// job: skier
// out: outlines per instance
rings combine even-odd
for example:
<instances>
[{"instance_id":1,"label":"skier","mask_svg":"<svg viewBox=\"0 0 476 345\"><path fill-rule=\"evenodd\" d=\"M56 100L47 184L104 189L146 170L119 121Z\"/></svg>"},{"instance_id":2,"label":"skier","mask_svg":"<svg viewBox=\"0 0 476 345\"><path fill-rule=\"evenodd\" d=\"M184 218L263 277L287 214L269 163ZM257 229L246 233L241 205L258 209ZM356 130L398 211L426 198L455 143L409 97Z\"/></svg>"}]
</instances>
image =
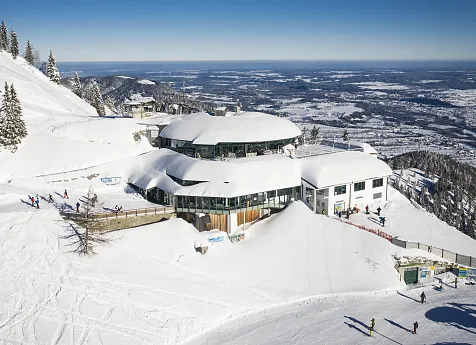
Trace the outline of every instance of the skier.
<instances>
[{"instance_id":1,"label":"skier","mask_svg":"<svg viewBox=\"0 0 476 345\"><path fill-rule=\"evenodd\" d=\"M380 217L380 222L384 228L385 221L385 217Z\"/></svg>"},{"instance_id":2,"label":"skier","mask_svg":"<svg viewBox=\"0 0 476 345\"><path fill-rule=\"evenodd\" d=\"M35 200L33 196L31 197L30 198L32 208L33 207L34 207Z\"/></svg>"},{"instance_id":3,"label":"skier","mask_svg":"<svg viewBox=\"0 0 476 345\"><path fill-rule=\"evenodd\" d=\"M420 296L421 300L422 305L425 301L426 299L426 296L424 292L422 292Z\"/></svg>"},{"instance_id":4,"label":"skier","mask_svg":"<svg viewBox=\"0 0 476 345\"><path fill-rule=\"evenodd\" d=\"M366 214L369 214L369 207L367 204L365 207Z\"/></svg>"},{"instance_id":5,"label":"skier","mask_svg":"<svg viewBox=\"0 0 476 345\"><path fill-rule=\"evenodd\" d=\"M53 198L51 194L49 194L49 197L48 202L53 203L54 202Z\"/></svg>"},{"instance_id":6,"label":"skier","mask_svg":"<svg viewBox=\"0 0 476 345\"><path fill-rule=\"evenodd\" d=\"M454 280L455 286L456 289L457 287L457 283L458 277L455 277L455 282Z\"/></svg>"},{"instance_id":7,"label":"skier","mask_svg":"<svg viewBox=\"0 0 476 345\"><path fill-rule=\"evenodd\" d=\"M36 207L37 209L41 208L39 206L39 200L38 197L35 201Z\"/></svg>"},{"instance_id":8,"label":"skier","mask_svg":"<svg viewBox=\"0 0 476 345\"><path fill-rule=\"evenodd\" d=\"M65 199L69 199L69 197L66 189L65 188L63 198Z\"/></svg>"},{"instance_id":9,"label":"skier","mask_svg":"<svg viewBox=\"0 0 476 345\"><path fill-rule=\"evenodd\" d=\"M417 334L418 323L416 320L413 325L414 330L413 331L414 334Z\"/></svg>"},{"instance_id":10,"label":"skier","mask_svg":"<svg viewBox=\"0 0 476 345\"><path fill-rule=\"evenodd\" d=\"M380 206L377 208L377 215L380 216L381 209Z\"/></svg>"},{"instance_id":11,"label":"skier","mask_svg":"<svg viewBox=\"0 0 476 345\"><path fill-rule=\"evenodd\" d=\"M342 214L342 212L340 211L338 211L338 215L339 219L341 218Z\"/></svg>"},{"instance_id":12,"label":"skier","mask_svg":"<svg viewBox=\"0 0 476 345\"><path fill-rule=\"evenodd\" d=\"M374 318L372 318L371 321L371 330L374 331L375 323L376 323Z\"/></svg>"},{"instance_id":13,"label":"skier","mask_svg":"<svg viewBox=\"0 0 476 345\"><path fill-rule=\"evenodd\" d=\"M76 212L79 213L79 210L80 204L78 201L76 204Z\"/></svg>"}]
</instances>

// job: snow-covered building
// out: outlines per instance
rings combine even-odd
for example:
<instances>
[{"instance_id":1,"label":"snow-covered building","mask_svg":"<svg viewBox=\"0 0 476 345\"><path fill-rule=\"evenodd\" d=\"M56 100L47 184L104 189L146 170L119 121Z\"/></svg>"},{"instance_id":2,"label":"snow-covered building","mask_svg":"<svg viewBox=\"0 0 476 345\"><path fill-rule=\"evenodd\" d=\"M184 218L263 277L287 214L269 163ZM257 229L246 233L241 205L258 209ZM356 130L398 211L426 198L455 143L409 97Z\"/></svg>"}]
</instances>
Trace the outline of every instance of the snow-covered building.
<instances>
[{"instance_id":1,"label":"snow-covered building","mask_svg":"<svg viewBox=\"0 0 476 345\"><path fill-rule=\"evenodd\" d=\"M174 115L163 113L151 113L151 116L140 120L137 123L140 125L145 127L145 132L150 144L153 146L160 147L160 139L159 135L165 127L169 125L173 121L179 119L184 115Z\"/></svg>"},{"instance_id":2,"label":"snow-covered building","mask_svg":"<svg viewBox=\"0 0 476 345\"><path fill-rule=\"evenodd\" d=\"M124 108L127 113L131 114L131 117L141 119L145 117L147 112L154 112L156 109L156 100L152 97L144 97L141 95L136 94L131 96L131 99L124 102Z\"/></svg>"},{"instance_id":3,"label":"snow-covered building","mask_svg":"<svg viewBox=\"0 0 476 345\"><path fill-rule=\"evenodd\" d=\"M239 112L232 116L211 116L204 112L185 116L171 123L160 133L161 141L161 147L165 147L192 157L204 159L220 159L244 157L280 152L284 146L295 143L297 137L301 135L299 128L293 123L283 118L267 114L255 112Z\"/></svg>"},{"instance_id":4,"label":"snow-covered building","mask_svg":"<svg viewBox=\"0 0 476 345\"><path fill-rule=\"evenodd\" d=\"M152 152L145 156L140 167L136 167L134 172L129 179L130 184L141 191L146 198L150 201L162 204L175 205L178 215L189 221L194 222L199 230L219 229L230 232L243 223L248 223L269 213L283 208L292 200L300 199L301 172L298 160L282 155L267 155L223 161L219 161L196 159L168 149L162 149ZM208 218L203 227L199 225L204 223L199 219L203 216Z\"/></svg>"},{"instance_id":5,"label":"snow-covered building","mask_svg":"<svg viewBox=\"0 0 476 345\"><path fill-rule=\"evenodd\" d=\"M386 163L378 159L370 152L346 151L321 155L300 159L302 178L302 198L313 211L318 213L333 214L339 211L343 211L353 207L362 208L377 200L387 200L387 193L388 177L392 175L392 171Z\"/></svg>"}]
</instances>

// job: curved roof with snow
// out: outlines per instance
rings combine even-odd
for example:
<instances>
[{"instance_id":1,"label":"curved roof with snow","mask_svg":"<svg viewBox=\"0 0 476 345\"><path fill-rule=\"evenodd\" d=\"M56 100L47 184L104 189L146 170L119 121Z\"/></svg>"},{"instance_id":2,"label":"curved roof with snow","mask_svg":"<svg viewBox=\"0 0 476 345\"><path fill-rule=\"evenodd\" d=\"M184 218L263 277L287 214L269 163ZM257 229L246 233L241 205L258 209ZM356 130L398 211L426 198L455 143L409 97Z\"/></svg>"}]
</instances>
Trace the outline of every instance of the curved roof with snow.
<instances>
[{"instance_id":1,"label":"curved roof with snow","mask_svg":"<svg viewBox=\"0 0 476 345\"><path fill-rule=\"evenodd\" d=\"M198 145L216 145L219 143L232 143L263 142L294 138L302 134L297 126L289 120L268 114L256 112L241 112L233 116L211 116L204 112L200 112L186 116L170 124L161 132L160 136L164 138L188 141Z\"/></svg>"},{"instance_id":2,"label":"curved roof with snow","mask_svg":"<svg viewBox=\"0 0 476 345\"><path fill-rule=\"evenodd\" d=\"M352 151L344 151L335 153L316 156L300 159L302 175L302 178L319 189L327 187L361 181L373 178L386 177L392 175L392 170L386 163L367 153Z\"/></svg>"},{"instance_id":3,"label":"curved roof with snow","mask_svg":"<svg viewBox=\"0 0 476 345\"><path fill-rule=\"evenodd\" d=\"M224 197L233 197L274 190L298 186L301 184L301 174L299 162L284 155L268 155L243 158L227 161L211 161L192 158L168 149L160 149L141 156L140 161L129 178L129 182L145 190L156 187L177 195ZM203 181L191 186L182 186L174 181L171 176L188 181Z\"/></svg>"}]
</instances>

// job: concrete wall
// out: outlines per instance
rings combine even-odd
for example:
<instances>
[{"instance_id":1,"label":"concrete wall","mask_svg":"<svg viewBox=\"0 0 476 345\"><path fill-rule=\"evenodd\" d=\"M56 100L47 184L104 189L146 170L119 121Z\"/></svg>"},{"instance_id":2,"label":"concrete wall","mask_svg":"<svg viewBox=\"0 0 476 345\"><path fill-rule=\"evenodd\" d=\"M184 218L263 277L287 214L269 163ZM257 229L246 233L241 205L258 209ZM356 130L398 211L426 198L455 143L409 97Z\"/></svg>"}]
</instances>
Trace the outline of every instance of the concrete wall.
<instances>
[{"instance_id":1,"label":"concrete wall","mask_svg":"<svg viewBox=\"0 0 476 345\"><path fill-rule=\"evenodd\" d=\"M101 232L115 231L139 226L158 222L172 217L172 213L167 213L165 214L155 214L147 215L136 217L120 218L116 218L105 220L99 222L100 224Z\"/></svg>"}]
</instances>

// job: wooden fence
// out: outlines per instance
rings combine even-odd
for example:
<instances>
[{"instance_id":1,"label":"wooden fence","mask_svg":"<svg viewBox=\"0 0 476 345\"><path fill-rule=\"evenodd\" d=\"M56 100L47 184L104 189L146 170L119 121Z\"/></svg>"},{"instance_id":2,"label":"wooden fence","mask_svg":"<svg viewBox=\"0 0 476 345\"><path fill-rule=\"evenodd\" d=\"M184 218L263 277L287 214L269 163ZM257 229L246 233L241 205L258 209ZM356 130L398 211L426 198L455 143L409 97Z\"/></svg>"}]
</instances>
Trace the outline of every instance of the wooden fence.
<instances>
[{"instance_id":1,"label":"wooden fence","mask_svg":"<svg viewBox=\"0 0 476 345\"><path fill-rule=\"evenodd\" d=\"M88 219L99 220L106 220L119 218L123 218L144 216L156 214L160 214L171 213L175 212L175 208L172 206L164 206L162 207L145 208L137 209L125 210L118 212L107 212L91 213L88 218L84 213L71 211L61 212L60 211L61 215L67 219L76 220L84 220Z\"/></svg>"}]
</instances>

